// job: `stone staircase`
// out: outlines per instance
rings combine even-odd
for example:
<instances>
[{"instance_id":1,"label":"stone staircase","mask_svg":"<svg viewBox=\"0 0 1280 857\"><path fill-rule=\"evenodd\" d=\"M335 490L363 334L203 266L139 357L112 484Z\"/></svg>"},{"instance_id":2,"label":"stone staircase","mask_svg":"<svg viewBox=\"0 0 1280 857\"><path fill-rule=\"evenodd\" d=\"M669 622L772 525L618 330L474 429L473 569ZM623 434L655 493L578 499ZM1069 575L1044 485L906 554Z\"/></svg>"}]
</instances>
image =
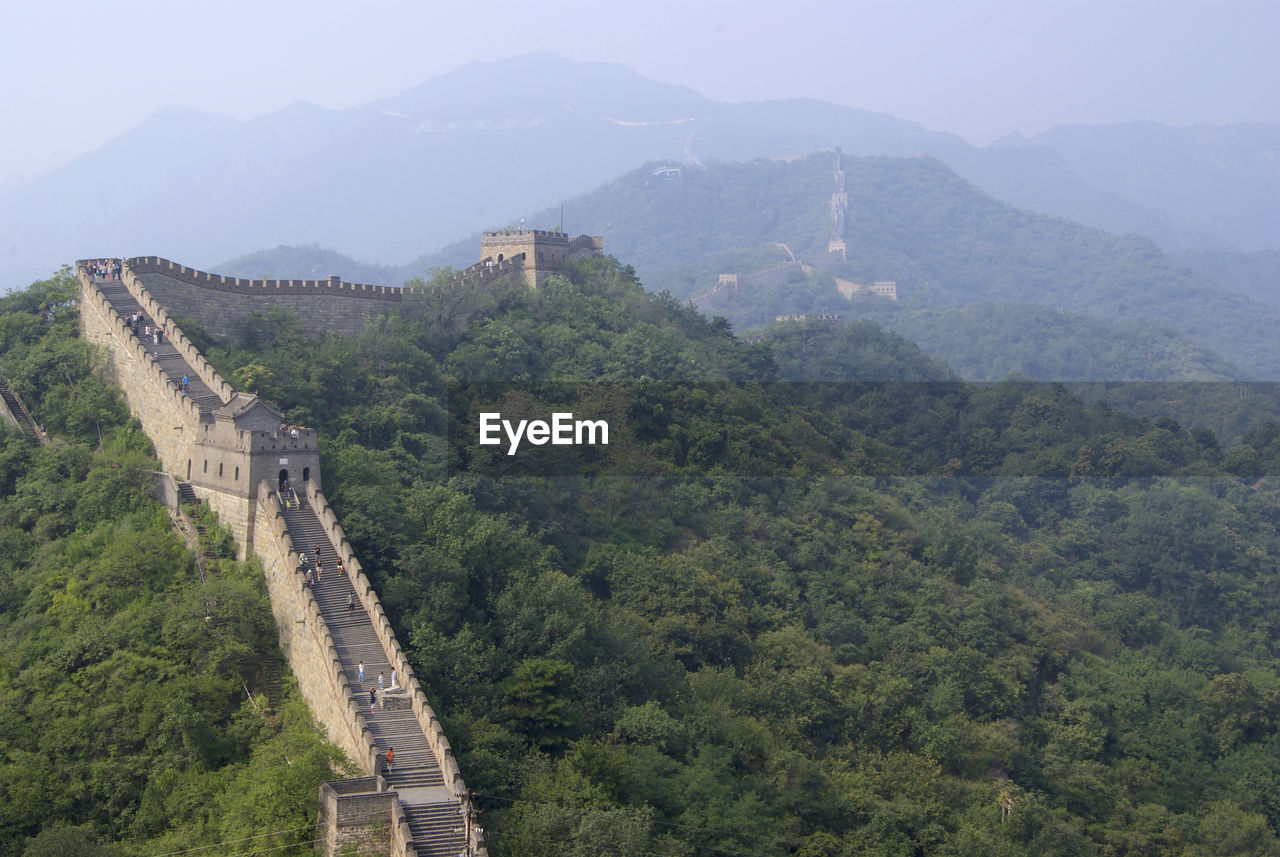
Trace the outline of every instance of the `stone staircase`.
<instances>
[{"instance_id":1,"label":"stone staircase","mask_svg":"<svg viewBox=\"0 0 1280 857\"><path fill-rule=\"evenodd\" d=\"M133 334L158 364L175 388L185 375L188 379L188 396L199 409L203 418L224 404L223 400L204 383L171 342L167 340L159 344L146 340L140 333L144 325L154 326L155 322L145 312L123 282L93 279L94 286L100 291L117 314L124 319L136 313L142 316Z\"/></svg>"},{"instance_id":2,"label":"stone staircase","mask_svg":"<svg viewBox=\"0 0 1280 857\"><path fill-rule=\"evenodd\" d=\"M264 668L265 680L265 688L264 693L266 697L269 710L278 715L283 702L283 686L280 665L278 660L273 653Z\"/></svg>"},{"instance_id":3,"label":"stone staircase","mask_svg":"<svg viewBox=\"0 0 1280 857\"><path fill-rule=\"evenodd\" d=\"M0 397L24 433L38 438L43 442L44 438L20 399L11 389L7 379L0 377Z\"/></svg>"},{"instance_id":4,"label":"stone staircase","mask_svg":"<svg viewBox=\"0 0 1280 857\"><path fill-rule=\"evenodd\" d=\"M464 825L457 800L447 790L440 766L420 725L406 701L404 707L384 707L383 702L393 704L397 697L378 694L380 702L370 714L368 689L377 687L379 672L383 674L385 687L390 688L391 666L359 597L354 598L354 608L348 609L348 597L356 593L348 575L337 572L337 554L326 531L305 497L299 496L300 505L282 511L293 547L306 553L308 567L314 568L317 555L323 566L323 576L311 589L334 641L346 677L364 710L366 721L380 751L394 748L394 763L392 772L379 771L399 794L419 857L456 857L466 849ZM363 682L359 676L359 662L364 664Z\"/></svg>"},{"instance_id":5,"label":"stone staircase","mask_svg":"<svg viewBox=\"0 0 1280 857\"><path fill-rule=\"evenodd\" d=\"M414 692L379 693L379 702L370 713L368 688L375 687L381 671L387 691L391 691L390 654L406 664L394 639L382 646L389 629L345 540L341 546L356 569L361 592L348 608L348 597L355 594L351 576L338 573L336 547L323 520L337 528L329 508L311 506L308 497L299 495L300 505L269 514L270 530L279 536L282 520L295 556L279 567L282 556L275 556L269 580L286 580L298 551L306 553L309 566L320 558L325 575L311 588L319 618L308 610L307 627L297 641L304 650L322 640L321 658L333 652L354 698L307 700L332 715L335 709L350 717L349 703L361 706L355 744L363 767L369 765L367 740L384 756L387 748L395 748L395 769L387 771L382 763L375 765L397 800L389 802L395 824L391 850L407 857L449 857L474 853L467 839L467 817L454 790L464 788L437 723L413 680ZM184 374L188 379L187 402L198 411L206 433L221 426L213 414L228 401L209 387L172 341L157 343L142 333L144 327L155 323L123 282L93 278L92 285L119 318L141 317L129 340L120 340L118 327L104 344L133 361L141 357L133 345L139 344L172 387L177 388ZM141 406L130 403L151 432L159 431L168 439L170 401L151 414L144 399ZM282 694L278 668L263 666L266 697L277 712ZM277 493L263 481L256 486L258 503L278 503ZM190 484L178 482L176 492L183 503L197 498ZM293 599L296 578L284 586L289 592L271 594L276 608L278 594ZM204 486L200 494L211 504L228 493L214 490L206 497ZM184 341L184 352L203 367L203 359ZM167 312L143 295L157 316ZM184 421L193 415L184 402L179 410ZM342 684L339 675L327 674L330 686ZM189 459L191 455L179 447L174 459ZM431 747L438 747L445 763L445 771ZM377 627L365 609L366 599L378 622ZM227 386L214 380L225 397L231 395ZM138 373L154 385L153 372ZM364 664L363 682L358 677L360 661ZM327 692L308 685L309 692L323 694ZM148 386L154 395L165 395L158 388ZM241 548L250 541L242 534ZM276 440L266 439L272 451ZM323 495L311 494L319 504ZM474 852L484 855L482 844Z\"/></svg>"},{"instance_id":6,"label":"stone staircase","mask_svg":"<svg viewBox=\"0 0 1280 857\"><path fill-rule=\"evenodd\" d=\"M196 505L201 502L197 496L191 483L185 482L177 482L178 492L180 502L185 504Z\"/></svg>"}]
</instances>

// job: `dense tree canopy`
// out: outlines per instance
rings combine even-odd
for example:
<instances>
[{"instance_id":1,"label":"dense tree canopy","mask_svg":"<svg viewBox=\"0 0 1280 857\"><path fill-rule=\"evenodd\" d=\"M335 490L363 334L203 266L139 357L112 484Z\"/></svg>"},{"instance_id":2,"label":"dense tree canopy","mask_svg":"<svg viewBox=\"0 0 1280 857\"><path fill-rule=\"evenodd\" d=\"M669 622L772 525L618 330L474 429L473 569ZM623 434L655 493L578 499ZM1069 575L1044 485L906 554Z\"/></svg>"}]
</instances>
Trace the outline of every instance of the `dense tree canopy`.
<instances>
[{"instance_id":1,"label":"dense tree canopy","mask_svg":"<svg viewBox=\"0 0 1280 857\"><path fill-rule=\"evenodd\" d=\"M538 291L427 284L420 307L351 339L302 335L283 318L264 316L254 348L212 347L209 355L228 374L252 372L292 419L321 427L326 486L444 720L470 786L480 790L493 854L1259 854L1277 849L1277 675L1274 669L1278 495L1256 466L1274 456L1264 433L1245 459L1171 419L1139 420L1043 383L968 387L906 342L871 325L786 327L750 344L665 297L645 294L625 267L599 259L573 267ZM505 402L538 410L562 397L620 415L629 433L608 469L552 476L503 476L456 425L483 382L507 381Z\"/></svg>"},{"instance_id":2,"label":"dense tree canopy","mask_svg":"<svg viewBox=\"0 0 1280 857\"><path fill-rule=\"evenodd\" d=\"M1170 419L1138 419L1046 384L966 385L906 341L873 325L786 325L751 343L667 297L645 294L629 270L605 258L573 266L538 290L429 283L407 308L351 339L305 332L287 313L263 314L248 345L201 342L223 374L279 403L290 421L320 427L325 485L455 746L495 855L659 854L1254 855L1280 852L1280 675L1276 670L1280 496L1269 476L1280 432L1263 426L1232 447ZM0 301L0 366L59 442L42 447L13 433L0 437L0 684L6 715L0 727L0 854L163 854L190 848L286 848L309 837L316 785L336 764L295 700L271 717L243 699L275 655L257 568L225 559L205 585L144 487L155 460L117 398L94 376L95 354L78 339L65 275ZM486 395L534 413L562 403L618 418L620 442L576 470L505 472L459 426Z\"/></svg>"}]
</instances>

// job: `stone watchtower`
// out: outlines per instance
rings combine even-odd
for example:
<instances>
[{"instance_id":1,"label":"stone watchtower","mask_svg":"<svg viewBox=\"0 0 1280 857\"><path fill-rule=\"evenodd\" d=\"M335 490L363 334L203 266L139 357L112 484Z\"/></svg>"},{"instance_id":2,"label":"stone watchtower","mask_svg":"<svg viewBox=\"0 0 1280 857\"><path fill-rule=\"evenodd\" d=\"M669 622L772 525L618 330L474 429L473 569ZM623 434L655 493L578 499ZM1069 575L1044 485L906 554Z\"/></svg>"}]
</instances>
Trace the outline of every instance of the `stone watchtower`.
<instances>
[{"instance_id":1,"label":"stone watchtower","mask_svg":"<svg viewBox=\"0 0 1280 857\"><path fill-rule=\"evenodd\" d=\"M549 274L560 269L565 261L579 255L598 252L603 248L602 237L582 235L570 237L566 232L518 229L483 233L481 251L482 265L497 265L509 260L522 259L525 282L531 288L537 288Z\"/></svg>"},{"instance_id":2,"label":"stone watchtower","mask_svg":"<svg viewBox=\"0 0 1280 857\"><path fill-rule=\"evenodd\" d=\"M252 523L256 517L255 503L266 500L258 495L259 486L264 480L277 489L287 482L299 493L303 493L309 482L319 489L320 475L317 433L313 428L283 426L281 414L255 395L236 391L227 403L212 410L212 419L200 422L186 462L186 479L232 529L237 537L252 543ZM241 522L245 522L245 533L240 532Z\"/></svg>"}]
</instances>

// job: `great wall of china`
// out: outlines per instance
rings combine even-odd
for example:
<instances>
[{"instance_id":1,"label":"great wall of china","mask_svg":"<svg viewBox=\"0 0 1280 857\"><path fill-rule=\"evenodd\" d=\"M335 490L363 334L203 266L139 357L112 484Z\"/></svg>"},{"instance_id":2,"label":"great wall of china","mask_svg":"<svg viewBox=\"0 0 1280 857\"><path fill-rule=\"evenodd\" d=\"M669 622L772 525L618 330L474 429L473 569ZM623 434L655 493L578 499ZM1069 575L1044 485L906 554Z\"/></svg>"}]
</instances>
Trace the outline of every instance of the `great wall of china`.
<instances>
[{"instance_id":1,"label":"great wall of china","mask_svg":"<svg viewBox=\"0 0 1280 857\"><path fill-rule=\"evenodd\" d=\"M197 319L207 332L218 338L238 339L254 316L274 307L294 313L307 329L349 336L358 334L367 321L401 306L413 289L350 283L336 276L323 280L244 279L207 273L155 256L130 258L130 270L160 306L177 315ZM540 230L508 230L483 233L480 261L452 275L452 282L482 285L500 279L522 280L534 289L566 261L603 248L600 236L576 235Z\"/></svg>"},{"instance_id":2,"label":"great wall of china","mask_svg":"<svg viewBox=\"0 0 1280 857\"><path fill-rule=\"evenodd\" d=\"M357 765L362 776L327 783L321 788L316 836L321 853L426 857L485 856L483 831L474 824L470 796L448 741L339 522L322 491L318 435L312 428L284 426L280 412L254 394L232 389L172 320L171 313L193 318L214 336L237 338L254 315L276 306L295 314L305 330L354 334L367 321L399 306L410 290L345 283L336 277L317 281L249 280L219 277L152 256L122 260L119 280L95 278L86 262L76 263L82 337L103 347L129 406L152 441L164 472L177 482L177 493L206 502L235 536L241 556L256 555L262 564L279 638L304 700L327 734ZM481 261L454 277L483 283L504 277L535 287L568 259L601 250L601 238L521 230L484 234ZM370 705L369 690L379 674L397 677ZM314 586L306 578L319 560L329 572ZM396 750L393 772L382 761L389 746Z\"/></svg>"},{"instance_id":3,"label":"great wall of china","mask_svg":"<svg viewBox=\"0 0 1280 857\"><path fill-rule=\"evenodd\" d=\"M701 310L708 310L716 299L746 288L762 288L783 284L798 274L807 275L814 273L816 267L797 259L786 244L776 244L786 251L791 261L749 273L720 273L715 285L691 299L690 304ZM845 239L846 213L848 209L848 195L845 189L845 176L842 166L842 153L839 147L822 150L831 154L835 187L830 203L833 222L832 234L828 242L827 258L847 259L847 245ZM834 277L836 288L846 299L852 299L856 293L865 292L893 300L898 300L897 282L890 280L876 281L870 286L851 280ZM777 320L799 318L795 316L778 316Z\"/></svg>"}]
</instances>

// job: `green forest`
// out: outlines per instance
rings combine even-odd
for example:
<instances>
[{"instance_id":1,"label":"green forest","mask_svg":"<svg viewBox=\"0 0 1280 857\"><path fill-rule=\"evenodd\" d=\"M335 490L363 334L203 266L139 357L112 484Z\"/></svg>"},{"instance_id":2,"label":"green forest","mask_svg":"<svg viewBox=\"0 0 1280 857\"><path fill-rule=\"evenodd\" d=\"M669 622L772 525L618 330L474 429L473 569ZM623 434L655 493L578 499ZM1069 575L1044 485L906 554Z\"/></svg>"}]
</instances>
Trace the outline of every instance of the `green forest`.
<instances>
[{"instance_id":1,"label":"green forest","mask_svg":"<svg viewBox=\"0 0 1280 857\"><path fill-rule=\"evenodd\" d=\"M212 342L191 318L179 322L228 380L279 405L288 421L320 429L324 485L455 748L494 857L537 855L1280 855L1280 675L1276 669L1280 496L1275 479L1280 429L1263 425L1233 444L1167 417L1137 418L1053 384L966 385L946 366L876 323L782 325L752 342L665 294L646 293L630 267L599 257L571 265L540 288L422 282L402 314L382 318L353 339L305 331L287 312L264 312L241 343ZM59 443L45 446L8 434L0 477L1 691L6 697L0 793L5 854L48 854L70 837L107 853L158 855L222 841L203 853L244 854L244 836L303 825L314 816L315 784L335 762L294 704L263 716L244 698L275 651L258 568L226 559L203 589L164 513L146 497L150 449L74 334L74 307L58 278L0 303L0 365ZM458 425L483 393L536 416L551 406L616 417L620 442L579 470L503 472Z\"/></svg>"},{"instance_id":2,"label":"green forest","mask_svg":"<svg viewBox=\"0 0 1280 857\"><path fill-rule=\"evenodd\" d=\"M1003 379L996 366L1041 379L1146 380L1149 364L1178 373L1161 379L1200 380L1237 375L1273 380L1280 377L1272 338L1279 316L1268 290L1275 281L1276 260L1267 254L1170 257L1144 237L1114 234L1012 206L988 195L933 157L842 157L847 207L843 231L847 260L826 255L833 227L831 199L836 187L831 153L814 153L802 159L709 164L705 169L684 169L677 180L656 179L650 164L566 204L572 230L607 236L606 249L637 267L648 289L691 299L714 286L719 272L749 273L786 259L774 242L780 242L827 277L751 295L737 295L708 311L733 320L736 328L757 327L782 314L834 312L857 316L867 314L927 347L968 379ZM913 315L880 314L874 304L850 306L833 288L830 275L861 281L895 280ZM1041 355L1022 347L1007 352L1003 341L1033 336L1050 347ZM437 260L453 263L473 257L475 243L442 251ZM1077 358L1085 347L1106 339L1104 351L1082 364ZM530 218L532 224L555 224L560 213L549 209ZM981 305L967 313L946 311L962 305Z\"/></svg>"}]
</instances>

